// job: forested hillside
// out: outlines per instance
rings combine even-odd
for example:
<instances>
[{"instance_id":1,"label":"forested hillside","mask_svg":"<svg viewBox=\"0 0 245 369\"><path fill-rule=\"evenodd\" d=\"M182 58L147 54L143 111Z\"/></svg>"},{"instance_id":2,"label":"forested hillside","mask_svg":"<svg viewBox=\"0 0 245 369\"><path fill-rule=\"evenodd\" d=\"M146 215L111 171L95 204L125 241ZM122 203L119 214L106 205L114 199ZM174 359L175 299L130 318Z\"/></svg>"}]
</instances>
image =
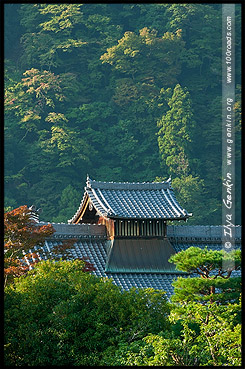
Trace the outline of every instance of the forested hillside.
<instances>
[{"instance_id":1,"label":"forested hillside","mask_svg":"<svg viewBox=\"0 0 245 369\"><path fill-rule=\"evenodd\" d=\"M71 4L5 4L5 207L14 207L33 204L43 209L41 220L65 222L73 215L80 203L87 174L93 179L104 181L147 181L164 180L171 177L176 196L180 202L194 216L188 221L194 224L221 224L222 188L221 121L222 95L222 4ZM238 5L236 20L236 152L236 223L240 224L240 150L241 112L240 95L240 46L240 9Z\"/></svg>"}]
</instances>

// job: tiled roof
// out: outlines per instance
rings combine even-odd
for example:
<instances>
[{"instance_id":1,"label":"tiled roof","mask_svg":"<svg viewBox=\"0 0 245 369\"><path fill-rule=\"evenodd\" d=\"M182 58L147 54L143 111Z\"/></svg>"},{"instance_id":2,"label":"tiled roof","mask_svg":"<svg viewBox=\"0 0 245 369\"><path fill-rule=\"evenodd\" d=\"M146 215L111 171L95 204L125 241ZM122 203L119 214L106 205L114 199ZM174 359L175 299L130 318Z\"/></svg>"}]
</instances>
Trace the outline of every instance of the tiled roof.
<instances>
[{"instance_id":1,"label":"tiled roof","mask_svg":"<svg viewBox=\"0 0 245 369\"><path fill-rule=\"evenodd\" d=\"M92 273L100 277L111 278L115 284L125 290L129 290L131 287L142 288L151 288L164 290L169 299L173 292L172 282L180 273L173 274L159 273L117 273L105 272L105 265L106 265L108 241L105 239L86 239L84 238L77 241L71 251L71 259L75 259L84 257L95 266L95 271ZM60 240L52 239L46 241L43 247L43 255L39 258L45 260L49 259L52 254L52 248L60 244Z\"/></svg>"},{"instance_id":2,"label":"tiled roof","mask_svg":"<svg viewBox=\"0 0 245 369\"><path fill-rule=\"evenodd\" d=\"M77 240L70 252L70 259L85 257L95 266L95 271L92 273L100 277L112 278L113 282L123 289L128 290L132 287L141 288L148 288L161 289L165 291L169 299L173 293L173 289L172 282L179 276L186 276L186 274L182 274L176 271L171 273L163 272L135 272L105 272L108 251L111 245L107 239L103 230L105 226L92 225L84 224L80 225L60 224L52 224L57 231L50 239L46 241L43 247L43 252L42 259L48 259L52 253L53 247L61 243L61 239L77 238ZM175 251L178 252L192 246L203 248L207 245L208 249L217 250L222 250L222 243L214 237L209 238L209 240L195 241L191 241L191 231L196 237L197 235L191 226L185 226L181 227L175 226L169 226L169 232L171 235L169 239ZM202 229L205 234L208 234L210 225ZM236 276L240 275L240 271L234 271L231 276ZM235 248L241 248L239 238ZM184 235L189 234L189 237L181 237Z\"/></svg>"},{"instance_id":3,"label":"tiled roof","mask_svg":"<svg viewBox=\"0 0 245 369\"><path fill-rule=\"evenodd\" d=\"M81 210L85 201L87 194L99 214L111 218L156 219L185 219L191 216L178 202L175 197L170 181L155 183L130 183L100 182L87 178L84 196L76 213L68 222L71 223L75 221Z\"/></svg>"},{"instance_id":4,"label":"tiled roof","mask_svg":"<svg viewBox=\"0 0 245 369\"><path fill-rule=\"evenodd\" d=\"M108 272L145 272L155 273L163 272L167 273L177 272L174 264L168 262L168 258L176 252L167 238L153 238L151 239L116 239L111 242L111 246L109 250L105 270Z\"/></svg>"}]
</instances>

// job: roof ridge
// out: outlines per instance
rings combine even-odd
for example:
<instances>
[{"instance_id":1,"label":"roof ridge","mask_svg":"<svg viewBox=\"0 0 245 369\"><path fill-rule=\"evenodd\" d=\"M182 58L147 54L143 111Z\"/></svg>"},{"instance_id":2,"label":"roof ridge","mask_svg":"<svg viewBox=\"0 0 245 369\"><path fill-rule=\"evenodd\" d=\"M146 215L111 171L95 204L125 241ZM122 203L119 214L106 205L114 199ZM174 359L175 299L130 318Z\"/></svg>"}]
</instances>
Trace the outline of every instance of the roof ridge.
<instances>
[{"instance_id":1,"label":"roof ridge","mask_svg":"<svg viewBox=\"0 0 245 369\"><path fill-rule=\"evenodd\" d=\"M142 191L149 190L150 190L172 189L171 187L171 183L170 181L160 182L107 182L97 181L93 180L88 177L87 178L87 183L86 181L87 188L92 189L97 189L120 190L144 190Z\"/></svg>"}]
</instances>

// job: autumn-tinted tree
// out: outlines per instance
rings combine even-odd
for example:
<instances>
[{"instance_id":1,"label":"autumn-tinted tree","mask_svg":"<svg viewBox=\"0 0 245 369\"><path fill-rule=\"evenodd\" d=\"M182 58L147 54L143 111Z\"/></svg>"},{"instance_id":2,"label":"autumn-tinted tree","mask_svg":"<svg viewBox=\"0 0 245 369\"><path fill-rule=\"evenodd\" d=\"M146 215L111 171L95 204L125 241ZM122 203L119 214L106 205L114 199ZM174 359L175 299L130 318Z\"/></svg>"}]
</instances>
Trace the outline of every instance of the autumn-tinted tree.
<instances>
[{"instance_id":1,"label":"autumn-tinted tree","mask_svg":"<svg viewBox=\"0 0 245 369\"><path fill-rule=\"evenodd\" d=\"M4 266L5 284L12 281L14 277L18 277L24 274L26 274L29 269L29 265L23 261L24 254L34 260L29 263L32 265L39 260L37 253L30 252L36 247L42 246L46 238L54 233L54 229L51 224L38 226L31 216L31 210L25 205L4 214Z\"/></svg>"},{"instance_id":2,"label":"autumn-tinted tree","mask_svg":"<svg viewBox=\"0 0 245 369\"><path fill-rule=\"evenodd\" d=\"M32 211L26 206L22 206L16 209L8 211L4 214L4 263L5 285L10 282L13 282L13 277L19 277L26 274L32 268L44 257L44 251L42 247L46 239L56 231L51 224L40 225L34 220ZM76 239L67 239L59 242L52 249L52 251L48 257L57 261L61 259L63 260L72 258L71 249L76 241ZM78 259L83 261L84 265L83 271L95 271L94 267L85 256Z\"/></svg>"}]
</instances>

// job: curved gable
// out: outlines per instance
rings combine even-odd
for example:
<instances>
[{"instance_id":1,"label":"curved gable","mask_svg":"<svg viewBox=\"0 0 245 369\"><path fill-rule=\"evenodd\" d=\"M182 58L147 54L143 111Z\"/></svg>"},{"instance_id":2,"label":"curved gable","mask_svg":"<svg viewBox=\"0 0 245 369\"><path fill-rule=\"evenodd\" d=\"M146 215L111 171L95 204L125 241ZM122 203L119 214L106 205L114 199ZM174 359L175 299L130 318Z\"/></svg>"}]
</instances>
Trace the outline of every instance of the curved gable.
<instances>
[{"instance_id":1,"label":"curved gable","mask_svg":"<svg viewBox=\"0 0 245 369\"><path fill-rule=\"evenodd\" d=\"M96 214L106 218L121 219L152 219L175 220L185 220L192 215L185 210L178 202L174 194L170 181L162 182L143 183L113 182L102 182L91 180L88 176L83 198L78 210L69 223L76 223L83 219L86 209L89 205L96 210Z\"/></svg>"}]
</instances>

